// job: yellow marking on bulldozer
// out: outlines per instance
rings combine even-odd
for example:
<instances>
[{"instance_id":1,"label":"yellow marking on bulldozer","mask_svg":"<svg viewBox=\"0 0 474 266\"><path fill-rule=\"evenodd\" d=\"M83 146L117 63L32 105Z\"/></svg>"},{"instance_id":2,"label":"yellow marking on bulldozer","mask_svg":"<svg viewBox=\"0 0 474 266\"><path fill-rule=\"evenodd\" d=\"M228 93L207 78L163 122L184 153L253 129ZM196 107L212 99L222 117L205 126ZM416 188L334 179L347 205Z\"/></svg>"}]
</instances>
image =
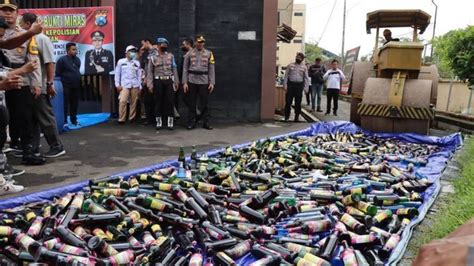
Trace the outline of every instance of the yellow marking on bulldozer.
<instances>
[{"instance_id":1,"label":"yellow marking on bulldozer","mask_svg":"<svg viewBox=\"0 0 474 266\"><path fill-rule=\"evenodd\" d=\"M431 109L427 108L403 106L382 105L378 104L369 104L359 103L357 110L358 114L362 116L375 116L395 118L401 118L421 120L430 120L434 118L434 115Z\"/></svg>"},{"instance_id":2,"label":"yellow marking on bulldozer","mask_svg":"<svg viewBox=\"0 0 474 266\"><path fill-rule=\"evenodd\" d=\"M402 105L404 86L405 88L405 81L407 76L405 72L400 71L396 71L398 72L394 73L392 79L389 92L389 105L396 106L400 106Z\"/></svg>"}]
</instances>

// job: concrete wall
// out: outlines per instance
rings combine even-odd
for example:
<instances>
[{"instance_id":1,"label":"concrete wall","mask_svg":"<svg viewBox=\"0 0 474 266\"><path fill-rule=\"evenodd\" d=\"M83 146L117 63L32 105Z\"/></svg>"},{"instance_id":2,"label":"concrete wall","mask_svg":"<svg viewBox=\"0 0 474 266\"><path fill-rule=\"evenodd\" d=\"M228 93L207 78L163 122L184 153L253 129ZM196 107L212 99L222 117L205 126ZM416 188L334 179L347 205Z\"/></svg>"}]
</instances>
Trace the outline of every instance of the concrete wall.
<instances>
[{"instance_id":1,"label":"concrete wall","mask_svg":"<svg viewBox=\"0 0 474 266\"><path fill-rule=\"evenodd\" d=\"M449 97L449 93L451 85L449 80L440 80L438 87L438 92L436 108L437 110L442 111L474 116L474 91L469 90L467 83L455 81L452 82L451 94ZM469 103L469 99L471 92L472 94L470 108L468 111ZM447 103L449 98L449 104Z\"/></svg>"},{"instance_id":2,"label":"concrete wall","mask_svg":"<svg viewBox=\"0 0 474 266\"><path fill-rule=\"evenodd\" d=\"M292 41L291 43L285 43L279 42L277 45L277 65L280 71L290 63L294 61L296 53L300 52L304 52L305 43L306 5L302 4L295 4L293 8L292 17L292 24L290 25L297 33L296 37ZM302 16L294 16L298 13L302 13Z\"/></svg>"},{"instance_id":3,"label":"concrete wall","mask_svg":"<svg viewBox=\"0 0 474 266\"><path fill-rule=\"evenodd\" d=\"M216 59L216 90L210 98L211 116L222 118L234 118L253 121L261 120L262 92L262 70L263 58L262 54L263 44L264 0L242 0L238 1L218 0L176 0L172 1L162 0L117 0L116 11L116 47L118 55L130 44L138 45L141 38L149 38L155 41L158 36L166 37L170 42L170 51L180 58L179 44L183 37L192 37L196 34L203 33L206 37L206 47L213 51ZM255 32L255 40L246 40L238 39L239 32ZM274 41L276 38L276 23L270 26L275 32ZM276 4L273 13L276 20ZM273 102L273 96L269 100ZM275 63L273 59L273 70Z\"/></svg>"},{"instance_id":4,"label":"concrete wall","mask_svg":"<svg viewBox=\"0 0 474 266\"><path fill-rule=\"evenodd\" d=\"M279 20L278 18L279 25L284 24L290 26L292 25L293 7L293 0L278 0L278 10Z\"/></svg>"}]
</instances>

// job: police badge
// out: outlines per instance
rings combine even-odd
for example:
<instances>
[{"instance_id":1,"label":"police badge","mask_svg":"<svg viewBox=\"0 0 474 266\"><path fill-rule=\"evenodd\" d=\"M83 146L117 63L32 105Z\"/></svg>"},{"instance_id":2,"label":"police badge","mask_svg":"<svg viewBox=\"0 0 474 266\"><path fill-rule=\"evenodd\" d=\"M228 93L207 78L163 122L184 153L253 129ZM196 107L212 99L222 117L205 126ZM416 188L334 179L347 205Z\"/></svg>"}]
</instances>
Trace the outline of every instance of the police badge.
<instances>
[{"instance_id":1,"label":"police badge","mask_svg":"<svg viewBox=\"0 0 474 266\"><path fill-rule=\"evenodd\" d=\"M97 10L95 16L95 25L102 27L106 25L107 23L107 15L108 11L106 10Z\"/></svg>"}]
</instances>

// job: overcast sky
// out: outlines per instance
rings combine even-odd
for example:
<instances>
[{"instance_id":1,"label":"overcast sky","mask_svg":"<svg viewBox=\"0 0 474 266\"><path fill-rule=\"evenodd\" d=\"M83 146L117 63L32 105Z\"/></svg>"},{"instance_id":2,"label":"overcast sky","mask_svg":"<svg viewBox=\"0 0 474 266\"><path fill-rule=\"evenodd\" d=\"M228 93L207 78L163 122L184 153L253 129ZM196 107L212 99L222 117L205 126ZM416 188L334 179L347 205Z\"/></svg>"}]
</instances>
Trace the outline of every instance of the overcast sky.
<instances>
[{"instance_id":1,"label":"overcast sky","mask_svg":"<svg viewBox=\"0 0 474 266\"><path fill-rule=\"evenodd\" d=\"M374 43L375 33L374 29L371 34L366 34L365 28L366 14L369 12L380 9L420 9L428 13L432 16L430 25L422 36L423 39L430 40L432 36L435 8L430 0L346 0L347 13L346 18L345 50L356 47L360 45L361 49L360 55L364 55L372 51ZM344 0L295 0L295 3L304 3L307 5L306 28L306 42L319 42L319 46L340 55L342 40L343 6ZM436 29L436 36L441 35L453 29L464 28L468 25L474 25L474 1L470 0L434 0L438 7L438 11ZM412 37L412 31L408 28L396 28L392 30L394 37ZM325 25L328 21L327 29L324 31ZM334 5L334 10L332 16L330 15Z\"/></svg>"}]
</instances>

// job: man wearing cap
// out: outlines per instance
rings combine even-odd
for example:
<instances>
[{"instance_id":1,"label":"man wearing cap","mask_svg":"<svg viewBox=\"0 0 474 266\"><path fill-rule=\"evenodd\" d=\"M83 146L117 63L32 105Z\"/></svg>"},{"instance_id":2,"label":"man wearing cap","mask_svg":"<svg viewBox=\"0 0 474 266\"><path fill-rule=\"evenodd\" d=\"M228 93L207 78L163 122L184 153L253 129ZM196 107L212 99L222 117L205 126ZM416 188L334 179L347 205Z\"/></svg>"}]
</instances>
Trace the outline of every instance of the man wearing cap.
<instances>
[{"instance_id":1,"label":"man wearing cap","mask_svg":"<svg viewBox=\"0 0 474 266\"><path fill-rule=\"evenodd\" d=\"M11 119L10 124L11 148L19 150L18 140L21 140L21 149L22 163L28 165L40 165L46 162L45 158L33 150L33 100L41 95L42 77L41 69L37 68L35 71L27 75L23 75L23 82L25 85L19 90L11 90L6 93L6 99L7 105ZM29 62L39 62L39 54L36 40L33 36L29 41L14 49L2 51L9 60L13 69L19 68ZM25 31L16 25L18 16L17 7L16 2L11 0L0 0L0 16L4 18L9 27L5 32L3 39L8 39L16 35Z\"/></svg>"},{"instance_id":2,"label":"man wearing cap","mask_svg":"<svg viewBox=\"0 0 474 266\"><path fill-rule=\"evenodd\" d=\"M196 38L196 43L195 48L188 52L185 56L183 71L183 88L188 97L189 119L187 129L194 129L197 123L196 110L197 99L199 98L199 109L201 114L201 118L203 122L203 128L210 130L212 130L212 127L209 123L209 114L207 106L208 95L213 92L215 83L215 60L212 52L204 48L205 42L205 37L199 34Z\"/></svg>"},{"instance_id":3,"label":"man wearing cap","mask_svg":"<svg viewBox=\"0 0 474 266\"><path fill-rule=\"evenodd\" d=\"M119 118L118 120L119 124L125 123L127 118L127 103L130 102L129 117L131 122L135 121L136 117L137 105L140 93L141 85L141 76L142 74L140 66L140 62L136 60L137 48L132 45L127 46L125 51L126 57L119 60L117 63L115 74L115 84L117 91L119 94Z\"/></svg>"},{"instance_id":4,"label":"man wearing cap","mask_svg":"<svg viewBox=\"0 0 474 266\"><path fill-rule=\"evenodd\" d=\"M309 84L308 69L304 61L305 57L303 53L297 53L296 57L295 62L289 64L286 69L283 84L286 93L285 116L285 121L289 120L291 110L291 106L294 99L295 103L295 116L294 121L298 123L301 110L302 94L304 89L305 92L309 91Z\"/></svg>"},{"instance_id":5,"label":"man wearing cap","mask_svg":"<svg viewBox=\"0 0 474 266\"><path fill-rule=\"evenodd\" d=\"M102 74L108 74L113 70L114 60L112 52L108 50L103 48L103 41L105 36L103 32L99 31L96 31L91 34L92 42L94 48L86 52L85 57L85 75Z\"/></svg>"},{"instance_id":6,"label":"man wearing cap","mask_svg":"<svg viewBox=\"0 0 474 266\"><path fill-rule=\"evenodd\" d=\"M174 94L178 88L179 81L176 62L173 54L167 51L168 45L169 43L167 39L163 38L157 38L158 52L150 56L147 68L148 72L146 76L148 89L153 92L155 101L156 130L163 127L162 118L167 116L167 125L168 129L172 130L174 126L174 106L173 102L174 98Z\"/></svg>"}]
</instances>

